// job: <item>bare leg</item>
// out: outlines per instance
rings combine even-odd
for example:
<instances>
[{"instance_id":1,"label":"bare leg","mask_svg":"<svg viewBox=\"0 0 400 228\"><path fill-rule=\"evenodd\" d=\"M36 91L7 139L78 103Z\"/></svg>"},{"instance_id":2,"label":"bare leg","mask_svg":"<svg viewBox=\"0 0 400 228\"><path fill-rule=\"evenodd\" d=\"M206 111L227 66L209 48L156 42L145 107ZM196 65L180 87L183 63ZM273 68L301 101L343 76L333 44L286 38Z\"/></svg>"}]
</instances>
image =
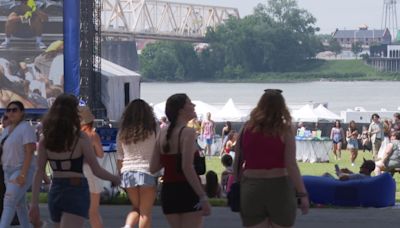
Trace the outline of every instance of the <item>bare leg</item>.
<instances>
[{"instance_id":1,"label":"bare leg","mask_svg":"<svg viewBox=\"0 0 400 228\"><path fill-rule=\"evenodd\" d=\"M338 159L336 149L337 147L334 143L333 146L333 153L335 157L335 161L336 160Z\"/></svg>"},{"instance_id":2,"label":"bare leg","mask_svg":"<svg viewBox=\"0 0 400 228\"><path fill-rule=\"evenodd\" d=\"M166 215L167 220L171 228L183 228L181 224L181 215L179 214L170 214Z\"/></svg>"},{"instance_id":3,"label":"bare leg","mask_svg":"<svg viewBox=\"0 0 400 228\"><path fill-rule=\"evenodd\" d=\"M358 150L356 149L351 149L350 153L351 151L351 163L353 164L354 163L356 159L358 154Z\"/></svg>"},{"instance_id":4,"label":"bare leg","mask_svg":"<svg viewBox=\"0 0 400 228\"><path fill-rule=\"evenodd\" d=\"M99 210L100 200L100 193L91 193L90 196L90 201L89 218L90 224L92 228L101 228L103 227L102 220Z\"/></svg>"},{"instance_id":5,"label":"bare leg","mask_svg":"<svg viewBox=\"0 0 400 228\"><path fill-rule=\"evenodd\" d=\"M193 212L185 213L181 214L181 227L183 228L190 227L195 228L199 228L203 227L203 219L202 212L200 211L198 212Z\"/></svg>"},{"instance_id":6,"label":"bare leg","mask_svg":"<svg viewBox=\"0 0 400 228\"><path fill-rule=\"evenodd\" d=\"M139 190L139 194L140 200L139 209L140 213L139 220L139 228L150 228L152 224L152 219L151 215L154 202L156 195L156 188L154 187L140 187Z\"/></svg>"},{"instance_id":7,"label":"bare leg","mask_svg":"<svg viewBox=\"0 0 400 228\"><path fill-rule=\"evenodd\" d=\"M128 194L128 196L131 202L132 206L132 211L128 214L126 219L125 226L130 225L128 226L134 227L139 221L139 217L140 213L139 209L140 201L139 192L139 188L127 188L126 190Z\"/></svg>"},{"instance_id":8,"label":"bare leg","mask_svg":"<svg viewBox=\"0 0 400 228\"><path fill-rule=\"evenodd\" d=\"M84 224L84 219L83 217L68 213L66 213L64 212L61 219L60 228L72 228L70 227L77 228L82 228Z\"/></svg>"},{"instance_id":9,"label":"bare leg","mask_svg":"<svg viewBox=\"0 0 400 228\"><path fill-rule=\"evenodd\" d=\"M342 143L339 142L337 145L337 155L339 161L341 158L341 151Z\"/></svg>"}]
</instances>

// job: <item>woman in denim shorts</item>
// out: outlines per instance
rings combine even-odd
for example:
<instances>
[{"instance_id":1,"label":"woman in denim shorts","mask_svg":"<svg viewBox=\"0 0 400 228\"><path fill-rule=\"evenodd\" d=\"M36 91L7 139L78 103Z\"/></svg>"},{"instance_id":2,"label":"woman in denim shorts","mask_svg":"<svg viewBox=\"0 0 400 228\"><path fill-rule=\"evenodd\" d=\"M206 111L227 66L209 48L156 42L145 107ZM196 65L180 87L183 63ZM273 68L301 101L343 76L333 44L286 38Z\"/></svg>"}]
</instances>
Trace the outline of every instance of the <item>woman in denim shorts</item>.
<instances>
[{"instance_id":1,"label":"woman in denim shorts","mask_svg":"<svg viewBox=\"0 0 400 228\"><path fill-rule=\"evenodd\" d=\"M39 191L42 179L45 174L46 164L48 161L53 171L53 176L52 183L48 197L48 205L51 219L56 227L72 227L76 228L83 227L84 221L88 216L90 199L88 183L83 173L83 163L87 162L95 175L102 179L111 181L113 185L119 185L120 181L119 177L108 172L99 165L96 159L92 144L88 136L80 131L80 122L78 114L78 101L74 96L65 94L58 96L45 118L43 122L43 136L39 143L38 156L38 168L35 173L32 191L32 197L30 215L32 221L38 221L40 216L38 207Z\"/></svg>"},{"instance_id":2,"label":"woman in denim shorts","mask_svg":"<svg viewBox=\"0 0 400 228\"><path fill-rule=\"evenodd\" d=\"M134 227L138 222L140 227L151 227L151 216L153 205L156 195L156 177L151 174L149 170L149 165L156 141L157 129L157 124L151 107L145 101L137 99L130 102L123 113L121 120L121 126L117 138L117 165L122 177L121 186L127 192L132 205L133 209L127 216L124 227L129 228Z\"/></svg>"}]
</instances>

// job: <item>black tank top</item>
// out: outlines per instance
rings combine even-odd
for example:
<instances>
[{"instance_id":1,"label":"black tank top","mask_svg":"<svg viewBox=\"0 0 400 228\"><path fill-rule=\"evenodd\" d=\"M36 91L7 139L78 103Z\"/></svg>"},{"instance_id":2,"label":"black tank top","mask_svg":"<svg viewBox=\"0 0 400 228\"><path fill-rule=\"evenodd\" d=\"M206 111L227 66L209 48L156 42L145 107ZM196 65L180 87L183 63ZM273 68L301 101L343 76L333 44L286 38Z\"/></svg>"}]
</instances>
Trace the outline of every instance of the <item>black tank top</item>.
<instances>
[{"instance_id":1,"label":"black tank top","mask_svg":"<svg viewBox=\"0 0 400 228\"><path fill-rule=\"evenodd\" d=\"M76 158L72 158L72 156L74 152L79 139L78 138L74 145L69 159L48 159L49 161L49 163L53 171L62 172L71 172L82 173L83 175L83 157L84 159L83 153L80 157ZM64 169L62 166L63 161L64 162L68 162L69 160L70 166L68 169Z\"/></svg>"}]
</instances>

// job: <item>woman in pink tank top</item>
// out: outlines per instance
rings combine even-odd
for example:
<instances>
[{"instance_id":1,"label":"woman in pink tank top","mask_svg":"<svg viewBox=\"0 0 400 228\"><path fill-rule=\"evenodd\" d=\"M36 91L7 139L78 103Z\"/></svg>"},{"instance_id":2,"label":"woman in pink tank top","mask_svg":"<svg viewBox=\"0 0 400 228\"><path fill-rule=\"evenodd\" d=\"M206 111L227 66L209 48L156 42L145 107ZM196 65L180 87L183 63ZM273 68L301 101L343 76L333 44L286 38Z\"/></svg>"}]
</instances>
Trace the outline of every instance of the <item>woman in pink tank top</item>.
<instances>
[{"instance_id":1,"label":"woman in pink tank top","mask_svg":"<svg viewBox=\"0 0 400 228\"><path fill-rule=\"evenodd\" d=\"M243 128L237 143L238 147L235 150L235 157L234 168L235 176L238 177L238 171L242 174L240 180L241 197L240 202L241 207L240 212L242 222L244 227L251 227L255 226L260 227L292 227L295 221L297 204L298 202L303 214L308 213L309 205L308 196L295 158L296 155L294 131L291 125L291 117L280 90L271 89L267 89L260 99L257 105L252 111L250 115L250 119Z\"/></svg>"}]
</instances>

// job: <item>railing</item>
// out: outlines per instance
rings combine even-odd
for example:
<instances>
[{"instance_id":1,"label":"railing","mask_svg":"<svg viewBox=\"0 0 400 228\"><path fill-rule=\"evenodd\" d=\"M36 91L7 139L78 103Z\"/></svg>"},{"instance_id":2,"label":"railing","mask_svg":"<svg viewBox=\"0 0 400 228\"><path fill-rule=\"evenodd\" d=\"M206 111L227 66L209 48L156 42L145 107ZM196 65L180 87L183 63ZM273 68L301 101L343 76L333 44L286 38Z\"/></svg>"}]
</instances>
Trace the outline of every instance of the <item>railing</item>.
<instances>
[{"instance_id":1,"label":"railing","mask_svg":"<svg viewBox=\"0 0 400 228\"><path fill-rule=\"evenodd\" d=\"M171 2L154 0L102 0L102 36L130 37L175 40L202 41L209 27L214 28L222 23L230 17L239 18L239 11L235 8Z\"/></svg>"}]
</instances>

